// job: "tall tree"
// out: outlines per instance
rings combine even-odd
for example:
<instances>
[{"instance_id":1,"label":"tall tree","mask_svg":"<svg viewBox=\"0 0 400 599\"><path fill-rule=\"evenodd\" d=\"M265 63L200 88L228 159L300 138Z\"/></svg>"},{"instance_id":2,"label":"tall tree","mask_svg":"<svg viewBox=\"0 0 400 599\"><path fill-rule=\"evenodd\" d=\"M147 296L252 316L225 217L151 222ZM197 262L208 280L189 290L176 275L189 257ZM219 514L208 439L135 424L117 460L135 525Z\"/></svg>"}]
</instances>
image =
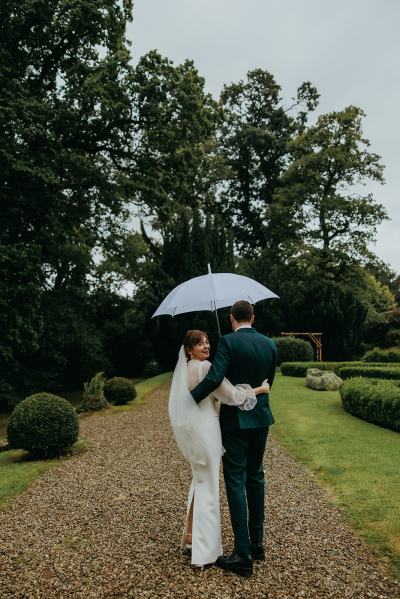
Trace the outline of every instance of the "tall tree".
<instances>
[{"instance_id":1,"label":"tall tree","mask_svg":"<svg viewBox=\"0 0 400 599\"><path fill-rule=\"evenodd\" d=\"M193 208L199 205L207 187L205 172L207 170L209 147L219 116L217 105L204 90L204 81L190 60L176 66L172 62L155 51L151 51L140 59L132 79L131 89L134 115L133 122L133 137L136 141L133 161L129 166L136 193L135 197L140 209L140 215L162 234L169 226L171 220L183 205Z\"/></svg>"},{"instance_id":2,"label":"tall tree","mask_svg":"<svg viewBox=\"0 0 400 599\"><path fill-rule=\"evenodd\" d=\"M281 206L287 206L287 213L295 221L298 236L309 246L314 249L314 259L320 263L321 268L335 276L346 267L350 259L359 260L370 256L368 245L374 241L377 227L387 216L384 207L375 201L371 193L363 194L362 186L368 181L383 182L383 168L379 156L369 151L369 141L364 138L362 127L363 110L352 106L341 111L319 116L316 124L307 128L288 143L292 161L281 178L281 186L277 193Z\"/></svg>"},{"instance_id":3,"label":"tall tree","mask_svg":"<svg viewBox=\"0 0 400 599\"><path fill-rule=\"evenodd\" d=\"M41 330L41 337L35 341L39 364L45 364L47 357L56 361L60 372L66 359L63 347L78 345L83 339L85 328L77 323L89 318L89 275L95 271L94 255L119 226L123 218L128 183L115 164L116 157L128 159L130 149L125 132L130 119L131 103L128 91L131 72L125 29L131 17L132 5L131 0L76 0L11 0L1 4L0 12L0 199L0 244L3 254L9 258L1 264L7 280L12 280L12 272L28 272L36 287L35 310L25 313L25 320L9 318L2 331L6 338L16 340L11 352L22 372L33 371L34 352L22 354L18 349L17 339L30 329ZM6 312L11 316L13 307L23 313L23 307L3 294ZM99 343L94 341L85 355L99 355ZM67 331L55 326L57 322L75 322ZM37 313L41 314L41 329L37 325ZM11 251L23 244L24 252ZM32 258L27 269L27 252ZM91 329L92 340L97 336ZM63 333L68 333L64 344Z\"/></svg>"},{"instance_id":4,"label":"tall tree","mask_svg":"<svg viewBox=\"0 0 400 599\"><path fill-rule=\"evenodd\" d=\"M273 217L279 216L277 212L270 212L275 200L274 196L281 175L287 164L287 147L293 133L304 128L308 112L315 109L318 99L317 91L308 83L304 83L298 90L297 97L290 109L284 107L280 94L281 89L269 72L259 69L247 73L247 80L225 86L221 95L224 119L220 134L220 143L221 153L227 168L224 174L225 182L221 189L220 206L227 222L231 224L236 243L242 252L252 254L259 252L271 241L276 225ZM300 110L298 115L293 114L296 108Z\"/></svg>"}]
</instances>

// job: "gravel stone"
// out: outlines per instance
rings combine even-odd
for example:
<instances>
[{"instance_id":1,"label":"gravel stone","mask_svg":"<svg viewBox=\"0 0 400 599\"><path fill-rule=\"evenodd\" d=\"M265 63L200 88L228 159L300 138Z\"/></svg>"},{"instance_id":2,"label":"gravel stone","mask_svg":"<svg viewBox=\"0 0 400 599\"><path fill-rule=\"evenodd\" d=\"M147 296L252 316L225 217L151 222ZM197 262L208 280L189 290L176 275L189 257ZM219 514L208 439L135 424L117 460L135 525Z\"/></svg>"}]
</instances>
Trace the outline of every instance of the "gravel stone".
<instances>
[{"instance_id":1,"label":"gravel stone","mask_svg":"<svg viewBox=\"0 0 400 599\"><path fill-rule=\"evenodd\" d=\"M326 493L273 439L273 430L268 443L265 462L267 481L266 518L266 561L255 564L253 578L243 579L214 567L199 570L191 567L189 557L180 551L179 546L185 515L185 502L191 476L190 469L178 452L171 431L167 414L168 385L164 385L147 397L145 403L135 410L108 416L97 415L82 421L80 430L90 445L85 453L60 460L60 464L46 472L6 509L0 512L0 599L7 599L120 599L124 598L219 599L392 599L400 597L400 586L389 579L383 565L345 523L339 509L331 504ZM232 549L232 535L224 491L222 497L222 522L225 553Z\"/></svg>"}]
</instances>

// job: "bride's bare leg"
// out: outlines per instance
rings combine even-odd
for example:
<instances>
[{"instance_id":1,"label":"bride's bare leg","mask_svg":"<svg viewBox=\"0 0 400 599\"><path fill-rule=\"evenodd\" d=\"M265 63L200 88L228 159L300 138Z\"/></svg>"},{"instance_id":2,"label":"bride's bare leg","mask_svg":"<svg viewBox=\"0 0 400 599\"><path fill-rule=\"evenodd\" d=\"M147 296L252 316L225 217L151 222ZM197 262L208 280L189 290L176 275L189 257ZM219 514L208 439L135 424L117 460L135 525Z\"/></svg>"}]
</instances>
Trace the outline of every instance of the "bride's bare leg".
<instances>
[{"instance_id":1,"label":"bride's bare leg","mask_svg":"<svg viewBox=\"0 0 400 599\"><path fill-rule=\"evenodd\" d=\"M188 544L192 544L192 536L193 516L194 495L194 493L192 499L192 500L189 512L186 539L186 543Z\"/></svg>"}]
</instances>

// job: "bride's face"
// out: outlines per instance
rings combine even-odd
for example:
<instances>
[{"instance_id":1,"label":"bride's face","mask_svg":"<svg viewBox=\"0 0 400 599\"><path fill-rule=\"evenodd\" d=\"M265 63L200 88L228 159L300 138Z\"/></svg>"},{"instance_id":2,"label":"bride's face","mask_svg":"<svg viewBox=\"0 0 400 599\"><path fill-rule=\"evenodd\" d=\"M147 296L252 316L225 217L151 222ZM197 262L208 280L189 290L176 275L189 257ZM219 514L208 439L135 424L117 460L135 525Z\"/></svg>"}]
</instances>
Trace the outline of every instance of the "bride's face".
<instances>
[{"instance_id":1,"label":"bride's face","mask_svg":"<svg viewBox=\"0 0 400 599\"><path fill-rule=\"evenodd\" d=\"M209 342L207 338L203 336L202 340L197 344L193 346L190 351L191 357L192 359L201 360L205 360L209 358L210 352L210 346Z\"/></svg>"}]
</instances>

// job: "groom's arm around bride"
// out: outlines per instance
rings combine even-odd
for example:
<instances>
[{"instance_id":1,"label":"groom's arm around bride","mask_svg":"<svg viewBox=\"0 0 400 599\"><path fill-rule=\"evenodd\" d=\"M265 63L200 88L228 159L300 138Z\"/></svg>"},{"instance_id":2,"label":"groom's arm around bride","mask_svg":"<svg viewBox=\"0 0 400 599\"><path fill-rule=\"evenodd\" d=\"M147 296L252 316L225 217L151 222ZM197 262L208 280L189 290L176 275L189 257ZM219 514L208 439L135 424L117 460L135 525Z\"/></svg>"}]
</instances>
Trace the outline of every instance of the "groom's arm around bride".
<instances>
[{"instance_id":1,"label":"groom's arm around bride","mask_svg":"<svg viewBox=\"0 0 400 599\"><path fill-rule=\"evenodd\" d=\"M276 345L272 340L256 331L252 326L254 319L252 304L242 300L232 306L230 318L234 332L220 338L218 344L214 361L207 375L191 392L194 399L198 403L219 387L225 376L234 385L246 383L253 387L258 387L266 378L271 388L275 375L277 356ZM245 412L234 406L222 405L220 415L221 429L234 428L246 429L268 426L274 422L270 407L268 394L259 394L257 398L257 405L253 410Z\"/></svg>"}]
</instances>

